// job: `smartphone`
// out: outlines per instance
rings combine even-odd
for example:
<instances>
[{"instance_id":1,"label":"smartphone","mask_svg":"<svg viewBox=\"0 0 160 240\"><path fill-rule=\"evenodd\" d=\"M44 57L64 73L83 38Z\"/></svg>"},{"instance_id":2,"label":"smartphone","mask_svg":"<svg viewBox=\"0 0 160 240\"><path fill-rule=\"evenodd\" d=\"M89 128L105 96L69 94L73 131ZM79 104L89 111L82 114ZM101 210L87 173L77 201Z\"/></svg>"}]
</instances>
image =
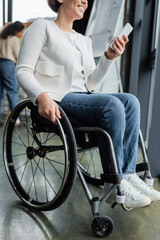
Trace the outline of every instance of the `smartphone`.
<instances>
[{"instance_id":1,"label":"smartphone","mask_svg":"<svg viewBox=\"0 0 160 240\"><path fill-rule=\"evenodd\" d=\"M128 22L123 28L120 33L119 33L117 37L122 38L123 40L123 35L126 35L127 36L132 32L133 28ZM114 50L113 46L114 42L114 39L113 41L110 45L110 47Z\"/></svg>"}]
</instances>

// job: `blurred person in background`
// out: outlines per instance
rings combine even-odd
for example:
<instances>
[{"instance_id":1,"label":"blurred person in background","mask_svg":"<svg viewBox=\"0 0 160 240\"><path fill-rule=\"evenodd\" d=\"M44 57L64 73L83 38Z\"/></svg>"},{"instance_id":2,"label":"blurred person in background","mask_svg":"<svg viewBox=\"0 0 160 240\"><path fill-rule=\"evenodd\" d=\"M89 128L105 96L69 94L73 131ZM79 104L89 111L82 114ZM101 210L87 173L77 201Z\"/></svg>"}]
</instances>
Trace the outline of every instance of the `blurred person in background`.
<instances>
[{"instance_id":1,"label":"blurred person in background","mask_svg":"<svg viewBox=\"0 0 160 240\"><path fill-rule=\"evenodd\" d=\"M21 38L23 34L25 28L24 24L18 21L17 21L13 23L8 23L1 29L0 36L0 109L1 107L1 103L3 96L3 90L5 89L9 103L10 110L12 110L17 104L18 103L17 92L18 85L15 76L15 64L16 64L19 51L20 47L20 43L19 38ZM1 119L0 120L0 125L4 124L3 123ZM1 108L0 110L0 117L1 115ZM19 122L19 120L17 120L17 125Z\"/></svg>"}]
</instances>

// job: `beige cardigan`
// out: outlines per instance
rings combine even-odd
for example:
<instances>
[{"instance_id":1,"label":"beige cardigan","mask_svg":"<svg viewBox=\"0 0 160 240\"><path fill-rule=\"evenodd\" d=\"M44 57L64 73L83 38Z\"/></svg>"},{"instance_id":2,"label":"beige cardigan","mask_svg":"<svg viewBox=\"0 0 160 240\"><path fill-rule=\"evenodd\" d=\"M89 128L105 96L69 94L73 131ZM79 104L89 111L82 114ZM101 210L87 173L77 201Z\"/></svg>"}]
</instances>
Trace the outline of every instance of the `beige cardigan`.
<instances>
[{"instance_id":1,"label":"beige cardigan","mask_svg":"<svg viewBox=\"0 0 160 240\"><path fill-rule=\"evenodd\" d=\"M71 86L72 73L73 61L73 45L70 38L52 21L38 18L28 29L24 34L22 39L21 46L16 69L16 76L19 83L30 98L33 103L35 103L38 96L43 92L47 92L52 99L59 101L68 93L70 92ZM82 54L82 59L86 84L89 91L94 90L105 78L107 71L111 65L112 61L108 60L105 56L102 56L97 67L95 65L92 50L92 46L90 38L76 32L78 40L77 41L78 47Z\"/></svg>"},{"instance_id":2,"label":"beige cardigan","mask_svg":"<svg viewBox=\"0 0 160 240\"><path fill-rule=\"evenodd\" d=\"M20 47L20 43L18 38L15 36L10 36L6 39L4 39L0 38L0 58L2 58L10 60L14 62L17 62L18 55Z\"/></svg>"}]
</instances>

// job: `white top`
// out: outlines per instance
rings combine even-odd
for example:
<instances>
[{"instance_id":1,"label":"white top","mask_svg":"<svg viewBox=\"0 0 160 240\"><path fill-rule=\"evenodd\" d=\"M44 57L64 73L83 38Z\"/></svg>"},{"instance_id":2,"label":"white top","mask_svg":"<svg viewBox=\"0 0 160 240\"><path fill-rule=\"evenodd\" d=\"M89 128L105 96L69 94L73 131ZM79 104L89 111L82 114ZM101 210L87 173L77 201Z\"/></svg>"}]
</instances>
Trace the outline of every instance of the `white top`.
<instances>
[{"instance_id":1,"label":"white top","mask_svg":"<svg viewBox=\"0 0 160 240\"><path fill-rule=\"evenodd\" d=\"M33 103L35 103L38 96L43 92L47 92L51 98L57 101L61 101L64 96L71 91L72 85L72 76L74 76L74 56L75 47L69 36L56 25L54 21L38 18L25 32L22 39L21 46L16 69L16 78L23 89L30 98ZM76 44L81 53L82 59L82 64L84 72L85 83L88 91L92 91L93 90L106 79L107 72L113 61L108 60L103 54L97 66L95 65L92 48L92 43L90 38L76 32L77 38Z\"/></svg>"},{"instance_id":2,"label":"white top","mask_svg":"<svg viewBox=\"0 0 160 240\"><path fill-rule=\"evenodd\" d=\"M72 77L72 83L71 87L70 92L87 92L87 88L86 87L84 73L82 61L82 56L81 52L78 47L77 44L78 37L77 36L75 30L74 33L67 33L66 31L66 34L68 34L70 38L73 43L74 46L73 51L73 60Z\"/></svg>"}]
</instances>

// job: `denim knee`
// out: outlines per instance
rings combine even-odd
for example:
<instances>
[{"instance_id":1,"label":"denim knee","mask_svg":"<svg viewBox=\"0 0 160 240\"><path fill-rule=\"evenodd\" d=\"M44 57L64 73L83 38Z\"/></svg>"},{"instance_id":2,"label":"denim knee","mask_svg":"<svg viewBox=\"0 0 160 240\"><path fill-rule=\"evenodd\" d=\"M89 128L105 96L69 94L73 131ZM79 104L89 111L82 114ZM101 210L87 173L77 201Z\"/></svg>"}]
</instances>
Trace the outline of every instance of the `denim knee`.
<instances>
[{"instance_id":1,"label":"denim knee","mask_svg":"<svg viewBox=\"0 0 160 240\"><path fill-rule=\"evenodd\" d=\"M122 131L124 131L125 127L125 110L124 106L120 100L115 97L112 97L109 102L110 103L105 104L103 101L102 105L103 119L101 119L105 122L108 127L109 131L109 133L111 129L115 131L118 131L119 128Z\"/></svg>"},{"instance_id":2,"label":"denim knee","mask_svg":"<svg viewBox=\"0 0 160 240\"><path fill-rule=\"evenodd\" d=\"M130 109L132 109L133 112L134 110L134 112L139 114L140 112L140 105L139 101L137 97L131 94L127 93L127 104Z\"/></svg>"}]
</instances>

